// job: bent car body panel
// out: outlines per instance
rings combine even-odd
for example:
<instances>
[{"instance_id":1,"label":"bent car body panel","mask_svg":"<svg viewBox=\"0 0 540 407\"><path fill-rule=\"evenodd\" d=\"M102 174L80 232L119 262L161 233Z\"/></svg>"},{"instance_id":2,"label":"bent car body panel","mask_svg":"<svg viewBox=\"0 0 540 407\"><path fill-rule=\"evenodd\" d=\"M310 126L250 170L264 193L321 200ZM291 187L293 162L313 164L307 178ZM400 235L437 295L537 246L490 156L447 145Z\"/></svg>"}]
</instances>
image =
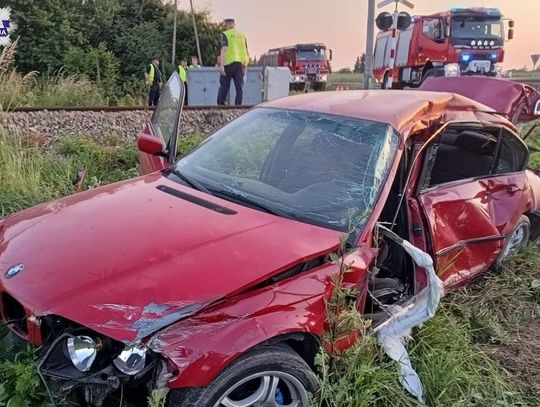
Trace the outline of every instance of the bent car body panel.
<instances>
[{"instance_id":1,"label":"bent car body panel","mask_svg":"<svg viewBox=\"0 0 540 407\"><path fill-rule=\"evenodd\" d=\"M194 317L171 326L153 336L147 343L152 349L165 355L175 365L179 373L169 387L187 387L207 385L233 360L255 346L277 337L288 334L309 333L320 339L326 327L325 298L330 297L333 287L332 278L339 270L339 265L335 263L328 263L310 271L268 287L257 290L216 305ZM368 267L374 258L377 251L364 248L347 255L345 262L350 265L350 270L346 275L345 284L358 287L359 296L358 307L363 309L367 285Z\"/></svg>"},{"instance_id":2,"label":"bent car body panel","mask_svg":"<svg viewBox=\"0 0 540 407\"><path fill-rule=\"evenodd\" d=\"M419 198L429 224L432 239L432 248L435 255L438 274L444 281L450 288L465 284L490 266L498 256L503 246L503 241L512 230L521 215L527 211L529 196L525 173L517 173L483 179L460 181L435 187L422 193ZM516 190L509 189L508 186L515 186Z\"/></svg>"},{"instance_id":3,"label":"bent car body panel","mask_svg":"<svg viewBox=\"0 0 540 407\"><path fill-rule=\"evenodd\" d=\"M313 93L284 98L264 103L260 106L285 109L292 109L346 116L351 117L388 123L405 137L436 123L451 121L481 121L509 123L502 118L498 119L491 108L471 99L453 93L435 92L422 92L411 90L371 90L367 91L327 92Z\"/></svg>"},{"instance_id":4,"label":"bent car body panel","mask_svg":"<svg viewBox=\"0 0 540 407\"><path fill-rule=\"evenodd\" d=\"M536 100L540 99L540 94L531 86L507 80L476 76L464 76L462 77L432 77L423 82L419 89L426 91L453 92L477 101L491 108L496 112L514 121L519 118L523 120L530 120L534 118L529 108Z\"/></svg>"},{"instance_id":5,"label":"bent car body panel","mask_svg":"<svg viewBox=\"0 0 540 407\"><path fill-rule=\"evenodd\" d=\"M525 172L527 180L527 184L529 187L529 197L528 212L535 213L540 213L540 173L536 171L528 170Z\"/></svg>"},{"instance_id":6,"label":"bent car body panel","mask_svg":"<svg viewBox=\"0 0 540 407\"><path fill-rule=\"evenodd\" d=\"M331 252L338 247L340 233L264 213L203 194L168 180L159 174L151 175L92 190L27 210L5 220L0 233L0 270L6 270L15 264L25 263L25 270L12 280L0 275L0 285L36 315L53 314L62 316L118 340L131 341L144 337L172 322L195 312L207 304L250 287L300 262ZM157 189L161 184L230 208L236 214L226 215L165 193Z\"/></svg>"}]
</instances>

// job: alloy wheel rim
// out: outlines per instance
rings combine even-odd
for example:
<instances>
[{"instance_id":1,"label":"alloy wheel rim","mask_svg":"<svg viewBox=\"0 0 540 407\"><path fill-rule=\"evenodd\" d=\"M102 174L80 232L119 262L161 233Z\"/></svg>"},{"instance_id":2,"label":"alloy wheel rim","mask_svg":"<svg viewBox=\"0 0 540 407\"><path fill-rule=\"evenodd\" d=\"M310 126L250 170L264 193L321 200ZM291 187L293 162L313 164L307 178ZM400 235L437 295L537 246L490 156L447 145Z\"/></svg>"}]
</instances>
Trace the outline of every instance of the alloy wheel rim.
<instances>
[{"instance_id":1,"label":"alloy wheel rim","mask_svg":"<svg viewBox=\"0 0 540 407\"><path fill-rule=\"evenodd\" d=\"M271 371L266 371L253 374L240 381L230 388L225 393L213 407L308 407L308 393L303 384L295 377L285 372Z\"/></svg>"},{"instance_id":2,"label":"alloy wheel rim","mask_svg":"<svg viewBox=\"0 0 540 407\"><path fill-rule=\"evenodd\" d=\"M522 245L525 239L526 232L525 228L527 227L524 225L520 225L513 233L510 238L507 247L505 251L505 256L511 255L517 252Z\"/></svg>"}]
</instances>

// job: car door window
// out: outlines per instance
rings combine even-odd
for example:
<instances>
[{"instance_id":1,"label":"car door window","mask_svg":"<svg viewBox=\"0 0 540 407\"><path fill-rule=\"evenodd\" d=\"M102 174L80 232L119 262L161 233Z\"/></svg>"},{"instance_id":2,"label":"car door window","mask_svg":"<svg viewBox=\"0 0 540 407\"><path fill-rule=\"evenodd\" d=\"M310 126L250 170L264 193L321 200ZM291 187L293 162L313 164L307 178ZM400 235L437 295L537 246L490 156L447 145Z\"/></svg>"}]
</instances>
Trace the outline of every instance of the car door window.
<instances>
[{"instance_id":1,"label":"car door window","mask_svg":"<svg viewBox=\"0 0 540 407\"><path fill-rule=\"evenodd\" d=\"M160 99L151 120L152 129L155 135L163 140L168 148L174 150L176 146L170 145L171 140L176 141L178 128L178 123L183 103L184 88L179 78L177 73L174 73L166 84L162 89ZM171 156L175 156L172 154L176 151L171 151Z\"/></svg>"},{"instance_id":2,"label":"car door window","mask_svg":"<svg viewBox=\"0 0 540 407\"><path fill-rule=\"evenodd\" d=\"M507 131L503 131L501 137L497 161L497 165L495 167L495 174L502 174L523 171L526 167L528 163L528 149L521 140L511 133Z\"/></svg>"},{"instance_id":3,"label":"car door window","mask_svg":"<svg viewBox=\"0 0 540 407\"><path fill-rule=\"evenodd\" d=\"M466 179L482 177L492 174L497 150L497 140L495 136L485 132L474 130L452 129L448 129L433 146L430 153L435 156L433 160L428 160L431 169L425 172L428 174L424 182L424 187L431 187L450 182Z\"/></svg>"},{"instance_id":4,"label":"car door window","mask_svg":"<svg viewBox=\"0 0 540 407\"><path fill-rule=\"evenodd\" d=\"M430 18L426 18L423 22L423 34L429 38L435 41L439 41L439 40L443 39L442 30L442 22L440 19Z\"/></svg>"}]
</instances>

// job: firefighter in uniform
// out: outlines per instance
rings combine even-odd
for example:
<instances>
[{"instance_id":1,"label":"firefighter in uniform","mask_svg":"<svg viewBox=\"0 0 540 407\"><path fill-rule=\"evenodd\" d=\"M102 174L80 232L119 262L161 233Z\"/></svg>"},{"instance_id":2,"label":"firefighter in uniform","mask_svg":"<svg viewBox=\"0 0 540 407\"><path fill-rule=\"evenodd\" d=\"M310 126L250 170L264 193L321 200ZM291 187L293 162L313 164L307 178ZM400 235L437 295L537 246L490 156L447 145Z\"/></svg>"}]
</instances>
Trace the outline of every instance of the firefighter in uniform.
<instances>
[{"instance_id":1,"label":"firefighter in uniform","mask_svg":"<svg viewBox=\"0 0 540 407\"><path fill-rule=\"evenodd\" d=\"M154 57L145 72L145 77L146 83L149 87L149 97L148 102L149 106L157 106L160 96L160 90L162 82L162 74L159 68L159 59L156 57Z\"/></svg>"},{"instance_id":2,"label":"firefighter in uniform","mask_svg":"<svg viewBox=\"0 0 540 407\"><path fill-rule=\"evenodd\" d=\"M188 70L187 61L184 57L181 61L180 65L178 66L178 70L179 76L182 81L184 84L185 89L184 104L187 105L188 103Z\"/></svg>"},{"instance_id":3,"label":"firefighter in uniform","mask_svg":"<svg viewBox=\"0 0 540 407\"><path fill-rule=\"evenodd\" d=\"M231 79L233 80L236 91L235 105L241 105L243 102L244 78L247 66L249 62L249 56L246 36L235 28L235 19L226 19L224 22L226 28L221 37L221 53L218 63L221 74L220 83L220 87L218 95L218 105L224 105L228 95Z\"/></svg>"}]
</instances>

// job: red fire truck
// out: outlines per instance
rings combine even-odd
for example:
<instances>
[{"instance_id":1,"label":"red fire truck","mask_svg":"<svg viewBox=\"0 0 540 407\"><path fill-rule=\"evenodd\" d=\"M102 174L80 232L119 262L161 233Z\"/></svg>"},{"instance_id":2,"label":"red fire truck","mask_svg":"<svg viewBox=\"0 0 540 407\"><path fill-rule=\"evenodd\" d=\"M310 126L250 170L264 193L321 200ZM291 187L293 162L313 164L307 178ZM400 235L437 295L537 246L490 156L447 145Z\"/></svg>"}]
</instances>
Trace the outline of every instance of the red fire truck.
<instances>
[{"instance_id":1,"label":"red fire truck","mask_svg":"<svg viewBox=\"0 0 540 407\"><path fill-rule=\"evenodd\" d=\"M286 67L290 68L291 76L290 89L303 91L309 84L315 90L324 90L326 86L327 78L330 71L330 62L332 58L332 50L327 49L325 44L319 43L312 43L310 44L299 44L272 49L260 57L258 64L263 66Z\"/></svg>"},{"instance_id":2,"label":"red fire truck","mask_svg":"<svg viewBox=\"0 0 540 407\"><path fill-rule=\"evenodd\" d=\"M454 8L448 11L426 16L415 16L407 29L398 32L397 42L392 80L392 88L417 87L429 76L483 75L492 76L500 76L504 54L504 42L513 38L514 22L510 20L508 33L505 37L504 19L500 11L494 8ZM378 32L374 54L374 77L385 89L390 69L389 65L392 43L392 30Z\"/></svg>"}]
</instances>

